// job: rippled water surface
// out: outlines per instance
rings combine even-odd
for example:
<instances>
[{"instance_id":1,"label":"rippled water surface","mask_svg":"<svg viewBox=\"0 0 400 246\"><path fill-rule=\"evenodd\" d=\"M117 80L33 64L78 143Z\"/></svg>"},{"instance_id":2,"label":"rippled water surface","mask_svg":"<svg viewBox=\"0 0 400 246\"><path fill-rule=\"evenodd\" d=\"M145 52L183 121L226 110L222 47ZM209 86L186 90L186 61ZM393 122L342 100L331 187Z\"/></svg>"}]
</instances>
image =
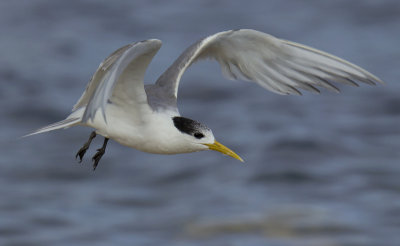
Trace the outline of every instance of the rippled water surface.
<instances>
[{"instance_id":1,"label":"rippled water surface","mask_svg":"<svg viewBox=\"0 0 400 246\"><path fill-rule=\"evenodd\" d=\"M400 2L395 0L379 1L366 0L352 1L271 1L49 1L35 0L5 1L0 2L0 225L0 246L23 245L189 245L356 246L397 246L400 241L400 87L398 81L400 74ZM247 161L243 164L214 152L167 156L142 153L110 141L106 154L95 172L91 171L90 157L102 142L101 138L96 139L82 164L78 164L73 156L89 136L91 128L74 128L21 139L16 138L36 128L62 119L67 115L101 60L118 47L130 42L151 38L161 39L164 43L146 75L147 81L154 81L182 50L196 40L219 31L239 28L252 28L327 51L347 59L369 70L387 82L386 86L352 88L341 86L343 93L337 94L323 91L322 95L286 96L275 95L249 83L225 81L215 62L205 62L192 67L183 77L179 102L182 115L198 120L208 125L220 141L235 150Z\"/></svg>"}]
</instances>

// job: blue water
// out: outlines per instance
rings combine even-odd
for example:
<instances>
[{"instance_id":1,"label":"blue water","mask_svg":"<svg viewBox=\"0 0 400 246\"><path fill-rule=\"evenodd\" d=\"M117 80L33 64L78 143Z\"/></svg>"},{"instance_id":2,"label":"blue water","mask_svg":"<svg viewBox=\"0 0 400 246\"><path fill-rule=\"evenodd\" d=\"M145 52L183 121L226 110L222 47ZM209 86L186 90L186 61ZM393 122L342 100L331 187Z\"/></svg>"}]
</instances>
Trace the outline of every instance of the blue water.
<instances>
[{"instance_id":1,"label":"blue water","mask_svg":"<svg viewBox=\"0 0 400 246\"><path fill-rule=\"evenodd\" d=\"M275 1L182 1L89 1L2 0L0 6L0 245L8 246L25 245L56 246L85 245L213 245L328 246L400 246L400 86L398 82L400 75L400 2L396 0L379 1L367 0L308 1L304 0ZM96 139L81 165L73 157L87 139L92 129L74 128L17 140L21 136L36 128L62 119L67 115L101 60L118 47L131 42L151 38L163 39L163 46L149 68L146 81L153 82L185 48L198 39L219 31L238 28L252 28L327 51L356 63L382 78L388 84L375 87L364 85L359 88L340 87L344 93L338 94L323 91L322 95L281 96L262 90L254 84L228 81L223 78L215 62L204 62L192 67L183 77L179 102L182 115L201 121L211 128L219 141L232 148L246 160L245 164L211 151L191 154L165 156L143 153L111 142L97 170L92 173L90 157L102 143L101 138Z\"/></svg>"}]
</instances>

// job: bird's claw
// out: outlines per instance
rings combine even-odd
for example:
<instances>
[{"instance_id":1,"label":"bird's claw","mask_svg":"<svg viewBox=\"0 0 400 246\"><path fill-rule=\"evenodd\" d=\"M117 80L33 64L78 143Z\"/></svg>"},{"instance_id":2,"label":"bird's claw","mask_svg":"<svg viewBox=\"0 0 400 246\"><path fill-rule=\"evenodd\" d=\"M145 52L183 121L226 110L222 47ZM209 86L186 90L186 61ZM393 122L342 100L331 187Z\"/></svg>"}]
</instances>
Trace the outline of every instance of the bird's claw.
<instances>
[{"instance_id":1,"label":"bird's claw","mask_svg":"<svg viewBox=\"0 0 400 246\"><path fill-rule=\"evenodd\" d=\"M81 163L84 156L89 147L89 144L85 143L83 147L79 149L75 157L76 157L77 160L78 156L80 158L79 163Z\"/></svg>"},{"instance_id":2,"label":"bird's claw","mask_svg":"<svg viewBox=\"0 0 400 246\"><path fill-rule=\"evenodd\" d=\"M79 156L80 160L79 163L81 163L84 156L90 145L92 141L96 136L96 132L94 131L93 131L90 136L88 140L82 147L82 148L79 149L75 157L76 157L76 160Z\"/></svg>"},{"instance_id":3,"label":"bird's claw","mask_svg":"<svg viewBox=\"0 0 400 246\"><path fill-rule=\"evenodd\" d=\"M92 157L93 163L93 171L95 170L100 160L104 154L105 152L105 148L99 148L98 150L97 148L97 153Z\"/></svg>"}]
</instances>

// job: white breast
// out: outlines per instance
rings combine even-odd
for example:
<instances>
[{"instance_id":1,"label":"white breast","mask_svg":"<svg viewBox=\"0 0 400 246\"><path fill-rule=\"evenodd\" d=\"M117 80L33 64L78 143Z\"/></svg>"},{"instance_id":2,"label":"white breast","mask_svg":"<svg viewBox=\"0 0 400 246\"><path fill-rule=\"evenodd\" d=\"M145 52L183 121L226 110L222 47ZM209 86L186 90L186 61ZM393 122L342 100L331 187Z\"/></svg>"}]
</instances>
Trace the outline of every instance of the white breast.
<instances>
[{"instance_id":1,"label":"white breast","mask_svg":"<svg viewBox=\"0 0 400 246\"><path fill-rule=\"evenodd\" d=\"M198 149L194 149L187 145L187 141L184 141L185 136L174 127L172 117L177 116L176 112L158 112L154 111L140 114L140 117L117 106L112 104L109 104L106 109L107 122L105 122L100 111L97 112L92 123L90 120L86 125L95 128L97 133L103 136L114 140L123 145L137 149L146 152L160 154L171 154L184 153L198 151Z\"/></svg>"}]
</instances>

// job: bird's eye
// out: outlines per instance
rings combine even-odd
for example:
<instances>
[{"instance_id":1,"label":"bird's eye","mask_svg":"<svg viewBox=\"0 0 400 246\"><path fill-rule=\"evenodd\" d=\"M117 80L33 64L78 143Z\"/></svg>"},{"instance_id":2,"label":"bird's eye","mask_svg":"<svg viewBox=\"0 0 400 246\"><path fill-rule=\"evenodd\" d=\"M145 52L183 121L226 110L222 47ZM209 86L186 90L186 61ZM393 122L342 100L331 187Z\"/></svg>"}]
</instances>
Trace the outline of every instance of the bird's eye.
<instances>
[{"instance_id":1,"label":"bird's eye","mask_svg":"<svg viewBox=\"0 0 400 246\"><path fill-rule=\"evenodd\" d=\"M194 133L194 137L198 139L200 139L204 137L205 136L201 133L197 132L198 133Z\"/></svg>"}]
</instances>

